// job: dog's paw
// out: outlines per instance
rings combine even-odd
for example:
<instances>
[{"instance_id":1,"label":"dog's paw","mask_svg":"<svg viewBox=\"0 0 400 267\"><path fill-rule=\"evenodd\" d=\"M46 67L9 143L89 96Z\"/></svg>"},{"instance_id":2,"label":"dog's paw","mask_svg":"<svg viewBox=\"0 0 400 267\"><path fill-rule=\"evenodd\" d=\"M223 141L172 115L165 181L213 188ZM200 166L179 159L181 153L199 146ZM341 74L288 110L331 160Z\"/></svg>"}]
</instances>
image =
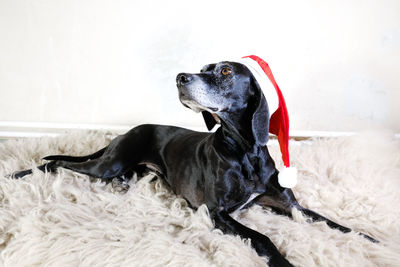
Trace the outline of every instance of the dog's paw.
<instances>
[{"instance_id":1,"label":"dog's paw","mask_svg":"<svg viewBox=\"0 0 400 267\"><path fill-rule=\"evenodd\" d=\"M130 186L128 182L130 181L119 177L113 179L111 185L112 183L112 188L114 192L123 193L123 194L127 192L129 190Z\"/></svg>"}]
</instances>

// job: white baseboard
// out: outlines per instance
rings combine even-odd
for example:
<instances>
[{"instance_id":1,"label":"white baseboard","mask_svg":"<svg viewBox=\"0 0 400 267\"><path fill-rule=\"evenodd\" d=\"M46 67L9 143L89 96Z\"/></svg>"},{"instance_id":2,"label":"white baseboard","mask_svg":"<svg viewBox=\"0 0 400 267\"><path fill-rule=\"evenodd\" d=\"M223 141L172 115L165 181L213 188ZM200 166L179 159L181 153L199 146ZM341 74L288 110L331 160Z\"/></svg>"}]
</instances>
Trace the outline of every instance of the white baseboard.
<instances>
[{"instance_id":1,"label":"white baseboard","mask_svg":"<svg viewBox=\"0 0 400 267\"><path fill-rule=\"evenodd\" d=\"M110 132L114 134L122 134L126 132L137 125L122 125L100 124L83 124L61 123L35 122L18 122L0 121L0 139L26 138L31 137L41 137L46 136L55 137L70 131L85 130L94 130L99 131ZM206 131L206 127L185 127L197 131Z\"/></svg>"},{"instance_id":2,"label":"white baseboard","mask_svg":"<svg viewBox=\"0 0 400 267\"><path fill-rule=\"evenodd\" d=\"M16 138L39 137L48 136L53 137L58 136L69 131L84 130L94 130L111 132L115 134L122 134L137 125L121 125L99 124L82 124L60 123L30 122L18 122L0 121L0 139L12 139ZM356 134L355 132L323 131L291 131L290 136L295 139L306 139L314 137L333 137L350 136ZM184 127L187 128L198 131L207 131L205 127ZM400 138L400 134L395 134L396 138Z\"/></svg>"}]
</instances>

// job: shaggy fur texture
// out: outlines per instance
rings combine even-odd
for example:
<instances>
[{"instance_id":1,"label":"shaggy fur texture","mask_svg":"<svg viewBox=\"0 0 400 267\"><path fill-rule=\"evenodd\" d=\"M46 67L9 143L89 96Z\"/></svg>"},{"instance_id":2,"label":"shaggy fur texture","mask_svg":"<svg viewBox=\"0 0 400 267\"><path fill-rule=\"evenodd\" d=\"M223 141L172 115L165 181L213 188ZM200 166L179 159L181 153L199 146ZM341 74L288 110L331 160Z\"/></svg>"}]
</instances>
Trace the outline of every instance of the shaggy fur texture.
<instances>
[{"instance_id":1,"label":"shaggy fur texture","mask_svg":"<svg viewBox=\"0 0 400 267\"><path fill-rule=\"evenodd\" d=\"M111 186L67 170L62 170L57 174L45 174L37 171L21 180L11 180L3 176L14 171L33 167L41 163L41 157L51 154L65 154L80 155L95 151L110 142L108 135L98 132L76 132L57 138L45 138L10 141L0 144L0 265L7 266L214 266L266 266L266 261L254 252L247 241L234 236L224 235L218 230L214 230L205 205L194 211L189 208L184 200L176 196L159 180L152 182L152 175L145 177L124 194L115 192ZM248 226L269 236L290 262L297 266L400 266L400 142L387 134L329 139L316 139L306 144L291 147L292 161L299 171L299 182L294 191L301 204L322 214L341 224L370 235L382 242L376 245L353 233L345 234L327 227L325 223L308 224L303 216L297 212L293 212L294 220L273 214L270 210L255 206L239 214L238 219ZM278 146L271 146L270 150L273 157L279 159Z\"/></svg>"}]
</instances>

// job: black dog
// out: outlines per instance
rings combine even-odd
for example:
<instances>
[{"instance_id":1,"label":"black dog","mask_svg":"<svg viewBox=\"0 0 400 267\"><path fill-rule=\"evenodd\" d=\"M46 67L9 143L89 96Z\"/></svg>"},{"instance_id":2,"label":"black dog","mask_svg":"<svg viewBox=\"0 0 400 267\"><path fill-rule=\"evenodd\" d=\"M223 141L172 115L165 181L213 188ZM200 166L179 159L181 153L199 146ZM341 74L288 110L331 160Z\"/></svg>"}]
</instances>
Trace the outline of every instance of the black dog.
<instances>
[{"instance_id":1,"label":"black dog","mask_svg":"<svg viewBox=\"0 0 400 267\"><path fill-rule=\"evenodd\" d=\"M271 208L278 213L290 216L292 208L300 210L315 221L324 221L331 227L344 232L351 232L349 228L339 225L312 211L301 207L294 197L292 190L281 187L278 182L278 172L266 146L269 136L269 111L267 102L255 78L246 66L236 62L223 62L205 66L199 74L180 73L176 78L180 101L187 107L197 112L202 112L208 128L213 128L217 122L222 125L213 133L202 133L172 126L150 125L142 125L134 128L125 134L117 137L106 147L88 156L78 157L57 155L44 158L51 161L38 167L43 171L56 171L57 166L102 179L109 182L114 178L130 176L134 172L142 172L145 167L157 172L162 177L175 193L184 197L195 209L205 202L216 227L226 233L237 234L244 238L250 238L252 245L259 255L268 256L270 266L292 266L281 254L268 237L245 226L233 219L230 215L234 211L248 207L254 203ZM16 179L32 172L31 170L14 173ZM370 240L376 242L373 238L363 235Z\"/></svg>"}]
</instances>

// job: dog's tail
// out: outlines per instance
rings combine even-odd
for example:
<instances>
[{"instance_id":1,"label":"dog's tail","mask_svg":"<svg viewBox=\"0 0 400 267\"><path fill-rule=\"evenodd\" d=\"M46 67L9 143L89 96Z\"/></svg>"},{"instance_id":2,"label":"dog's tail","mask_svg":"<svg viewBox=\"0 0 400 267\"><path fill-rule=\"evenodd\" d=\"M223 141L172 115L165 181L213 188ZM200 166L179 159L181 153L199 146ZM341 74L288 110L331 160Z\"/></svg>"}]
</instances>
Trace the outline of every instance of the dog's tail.
<instances>
[{"instance_id":1,"label":"dog's tail","mask_svg":"<svg viewBox=\"0 0 400 267\"><path fill-rule=\"evenodd\" d=\"M107 147L104 147L104 148L92 154L84 156L77 156L59 155L53 155L47 156L42 159L46 160L59 160L71 162L83 162L101 157L104 153Z\"/></svg>"}]
</instances>

